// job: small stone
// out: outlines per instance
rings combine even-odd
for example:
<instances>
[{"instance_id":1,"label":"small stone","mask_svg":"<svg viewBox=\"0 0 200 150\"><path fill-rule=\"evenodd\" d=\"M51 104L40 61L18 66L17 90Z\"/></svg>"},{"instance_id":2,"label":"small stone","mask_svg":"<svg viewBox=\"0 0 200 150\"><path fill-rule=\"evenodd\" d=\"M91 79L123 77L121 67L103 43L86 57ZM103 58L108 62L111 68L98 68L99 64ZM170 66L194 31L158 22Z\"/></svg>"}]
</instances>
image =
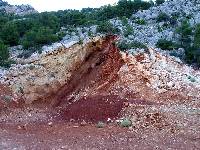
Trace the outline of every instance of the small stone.
<instances>
[{"instance_id":1,"label":"small stone","mask_svg":"<svg viewBox=\"0 0 200 150\"><path fill-rule=\"evenodd\" d=\"M53 126L51 125L54 123L50 122L48 124L49 126Z\"/></svg>"},{"instance_id":2,"label":"small stone","mask_svg":"<svg viewBox=\"0 0 200 150\"><path fill-rule=\"evenodd\" d=\"M111 122L112 121L109 117L107 120L107 122Z\"/></svg>"},{"instance_id":3,"label":"small stone","mask_svg":"<svg viewBox=\"0 0 200 150\"><path fill-rule=\"evenodd\" d=\"M88 123L84 120L79 124L82 126L86 126L87 124Z\"/></svg>"},{"instance_id":4,"label":"small stone","mask_svg":"<svg viewBox=\"0 0 200 150\"><path fill-rule=\"evenodd\" d=\"M124 102L124 106L127 107L129 106L129 103L128 102Z\"/></svg>"}]
</instances>

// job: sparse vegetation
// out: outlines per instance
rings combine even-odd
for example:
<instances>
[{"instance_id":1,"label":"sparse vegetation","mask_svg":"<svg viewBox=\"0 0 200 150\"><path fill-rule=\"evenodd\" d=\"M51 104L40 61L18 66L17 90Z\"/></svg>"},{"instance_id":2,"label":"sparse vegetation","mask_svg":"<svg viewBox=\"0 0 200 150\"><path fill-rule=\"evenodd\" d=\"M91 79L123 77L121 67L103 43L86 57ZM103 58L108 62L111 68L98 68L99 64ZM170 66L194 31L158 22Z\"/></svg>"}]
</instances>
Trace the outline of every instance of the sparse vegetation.
<instances>
[{"instance_id":1,"label":"sparse vegetation","mask_svg":"<svg viewBox=\"0 0 200 150\"><path fill-rule=\"evenodd\" d=\"M115 34L120 32L118 28L116 28L108 21L103 21L105 22L101 22L97 27L97 32L102 33Z\"/></svg>"},{"instance_id":2,"label":"sparse vegetation","mask_svg":"<svg viewBox=\"0 0 200 150\"><path fill-rule=\"evenodd\" d=\"M124 40L125 41L123 41L119 43L118 44L119 49L123 51L129 50L130 49L134 49L138 48L143 49L147 49L147 46L144 44L140 42L136 41L128 42Z\"/></svg>"},{"instance_id":3,"label":"sparse vegetation","mask_svg":"<svg viewBox=\"0 0 200 150\"><path fill-rule=\"evenodd\" d=\"M178 48L176 43L173 42L165 39L160 39L159 41L158 39L158 43L157 41L156 47L161 48L163 50L170 50L177 49Z\"/></svg>"},{"instance_id":4,"label":"sparse vegetation","mask_svg":"<svg viewBox=\"0 0 200 150\"><path fill-rule=\"evenodd\" d=\"M133 35L134 33L133 27L129 25L127 25L125 29L123 31L124 36L127 37L130 35Z\"/></svg>"},{"instance_id":5,"label":"sparse vegetation","mask_svg":"<svg viewBox=\"0 0 200 150\"><path fill-rule=\"evenodd\" d=\"M187 19L183 21L180 27L178 27L176 31L179 35L179 40L180 46L184 48L185 50L185 60L189 63L194 63L198 66L200 66L200 47L199 43L200 25L197 24L195 28L192 28L188 20Z\"/></svg>"},{"instance_id":6,"label":"sparse vegetation","mask_svg":"<svg viewBox=\"0 0 200 150\"><path fill-rule=\"evenodd\" d=\"M186 49L190 47L191 47L192 37L192 32L193 30L191 26L188 21L189 20L184 20L181 25L182 26L178 27L176 31L177 31L177 32L180 36L179 40L181 47L185 48Z\"/></svg>"},{"instance_id":7,"label":"sparse vegetation","mask_svg":"<svg viewBox=\"0 0 200 150\"><path fill-rule=\"evenodd\" d=\"M31 53L36 51L36 49L40 49L43 45L51 43L62 39L65 33L65 32L60 31L61 27L65 27L69 34L75 31L77 27L87 27L93 25L98 25L97 32L108 34L110 33L117 34L121 31L119 29L114 27L109 21L109 19L117 18L118 17L122 19L123 24L128 25L128 18L130 18L134 12L135 14L139 10L146 10L154 4L152 2L148 2L141 0L132 0L134 1L126 0L120 0L117 4L112 6L110 5L104 6L100 8L84 8L81 10L67 10L55 12L45 12L33 14L26 15L24 16L10 15L0 11L0 38L3 43L9 47L19 45L17 44L22 44L25 51L20 57L24 57L25 58L31 55ZM132 29L128 26L125 31L127 36L132 33ZM87 35L92 36L91 32ZM7 5L7 3L2 3L2 5L5 4ZM139 23L143 23L143 21Z\"/></svg>"},{"instance_id":8,"label":"sparse vegetation","mask_svg":"<svg viewBox=\"0 0 200 150\"><path fill-rule=\"evenodd\" d=\"M146 23L147 22L143 19L137 19L135 22L140 25L145 25Z\"/></svg>"},{"instance_id":9,"label":"sparse vegetation","mask_svg":"<svg viewBox=\"0 0 200 150\"><path fill-rule=\"evenodd\" d=\"M158 21L156 22L163 22L161 21L165 22L170 20L170 16L165 13L161 12L163 13L161 13L158 15L156 20Z\"/></svg>"},{"instance_id":10,"label":"sparse vegetation","mask_svg":"<svg viewBox=\"0 0 200 150\"><path fill-rule=\"evenodd\" d=\"M101 121L99 121L96 126L98 128L104 128L105 124Z\"/></svg>"},{"instance_id":11,"label":"sparse vegetation","mask_svg":"<svg viewBox=\"0 0 200 150\"><path fill-rule=\"evenodd\" d=\"M132 121L130 119L127 118L123 119L123 120L120 124L121 127L130 127L132 125Z\"/></svg>"},{"instance_id":12,"label":"sparse vegetation","mask_svg":"<svg viewBox=\"0 0 200 150\"><path fill-rule=\"evenodd\" d=\"M122 21L122 25L125 26L128 24L128 20L124 15L121 20Z\"/></svg>"},{"instance_id":13,"label":"sparse vegetation","mask_svg":"<svg viewBox=\"0 0 200 150\"><path fill-rule=\"evenodd\" d=\"M24 48L27 49L31 47L35 47L37 45L39 47L43 46L41 45L49 44L58 40L58 36L54 34L53 35L53 30L47 27L40 27L42 28L35 29L26 33L24 36L24 37L21 42Z\"/></svg>"},{"instance_id":14,"label":"sparse vegetation","mask_svg":"<svg viewBox=\"0 0 200 150\"><path fill-rule=\"evenodd\" d=\"M10 65L14 62L10 60L8 60L9 56L9 51L7 45L5 45L0 39L0 66L7 68L11 66Z\"/></svg>"},{"instance_id":15,"label":"sparse vegetation","mask_svg":"<svg viewBox=\"0 0 200 150\"><path fill-rule=\"evenodd\" d=\"M2 99L6 102L10 102L12 100L12 96L8 95L4 95Z\"/></svg>"},{"instance_id":16,"label":"sparse vegetation","mask_svg":"<svg viewBox=\"0 0 200 150\"><path fill-rule=\"evenodd\" d=\"M188 76L188 79L192 82L196 82L196 79L194 77L190 76Z\"/></svg>"},{"instance_id":17,"label":"sparse vegetation","mask_svg":"<svg viewBox=\"0 0 200 150\"><path fill-rule=\"evenodd\" d=\"M35 51L41 52L41 47L44 45L61 40L66 33L70 34L74 33L79 36L76 28L79 27L83 29L82 31L85 32L85 28L83 27L88 27L92 25L97 25L97 32L107 34L117 34L121 33L121 29L115 28L109 20L115 18L120 18L124 27L122 28L124 36L127 37L134 34L134 30L132 26L128 24L128 19L135 13L139 10L146 10L155 4L153 1L133 0L119 0L117 4L112 6L110 5L104 6L100 8L84 8L81 10L68 10L53 12L45 12L36 14L32 14L24 16L20 16L10 15L3 12L0 13L0 50L1 60L0 65L7 66L12 62L8 60L8 52L7 48L16 45L21 44L25 50L19 57L27 58ZM200 28L197 24L194 29L190 25L188 19L192 18L191 14L189 14L177 30L179 37L178 47L182 47L185 49L185 53L187 62L191 63L196 62L200 62L200 51L199 53L200 46L199 42ZM158 27L158 31L160 32L168 28L177 26L177 21L180 16L181 12L175 12L171 14L171 16L163 12L161 12L156 19L158 23L159 22L165 22L163 26ZM127 43L122 42L118 44L122 51L133 48L146 48L146 45L142 43L135 41ZM158 40L157 46L163 49L173 49L178 48L176 44L170 41ZM132 17L134 22L140 25L146 25L147 23L144 19L140 18L136 18ZM165 0L155 0L156 5L159 5L165 2ZM88 35L93 37L93 33L89 31ZM62 26L66 31L60 30Z\"/></svg>"},{"instance_id":18,"label":"sparse vegetation","mask_svg":"<svg viewBox=\"0 0 200 150\"><path fill-rule=\"evenodd\" d=\"M163 4L165 1L166 0L157 0L155 1L157 5Z\"/></svg>"},{"instance_id":19,"label":"sparse vegetation","mask_svg":"<svg viewBox=\"0 0 200 150\"><path fill-rule=\"evenodd\" d=\"M197 24L195 29L194 36L194 47L199 48L200 48L200 24Z\"/></svg>"},{"instance_id":20,"label":"sparse vegetation","mask_svg":"<svg viewBox=\"0 0 200 150\"><path fill-rule=\"evenodd\" d=\"M9 57L9 53L7 45L5 45L0 39L0 61L3 61L8 59Z\"/></svg>"}]
</instances>

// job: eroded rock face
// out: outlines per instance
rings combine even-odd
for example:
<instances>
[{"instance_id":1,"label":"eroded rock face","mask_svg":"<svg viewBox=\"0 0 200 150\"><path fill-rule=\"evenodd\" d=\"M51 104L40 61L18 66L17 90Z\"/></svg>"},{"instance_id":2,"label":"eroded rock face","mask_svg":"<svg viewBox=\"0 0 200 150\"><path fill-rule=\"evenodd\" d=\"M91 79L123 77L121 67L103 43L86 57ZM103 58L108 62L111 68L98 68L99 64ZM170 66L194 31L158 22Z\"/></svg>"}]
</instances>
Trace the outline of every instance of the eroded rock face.
<instances>
[{"instance_id":1,"label":"eroded rock face","mask_svg":"<svg viewBox=\"0 0 200 150\"><path fill-rule=\"evenodd\" d=\"M54 51L40 57L39 60L26 60L27 65L19 65L11 68L5 76L4 83L8 84L16 95L23 98L26 104L30 104L36 102L42 103L45 102L53 106L64 106L77 101L81 99L85 99L94 97L117 96L119 99L131 101L141 101L145 103L159 102L192 100L200 98L199 94L197 94L200 89L199 83L200 81L200 72L179 62L177 62L175 58L157 53L152 49L147 52L142 52L136 55L134 55L123 53L115 46L114 42L117 38L114 36L108 36L103 38L99 37L95 38L83 45L76 44L68 48L60 48Z\"/></svg>"},{"instance_id":2,"label":"eroded rock face","mask_svg":"<svg viewBox=\"0 0 200 150\"><path fill-rule=\"evenodd\" d=\"M11 68L6 75L4 83L8 84L16 95L21 96L28 105L35 101L40 100L44 101L45 100L49 101L52 97L54 98L56 94L58 98L64 94L62 93L69 93L64 90L71 92L71 90L80 84L84 78L94 67L99 65L105 61L109 57L107 54L112 52L115 57L115 52L109 49L111 48L114 37L109 37L101 39L102 38L96 38L84 45L80 45L76 44L69 48L60 48L52 52L42 56L39 60L26 60L27 65L18 65ZM105 72L110 73L105 67ZM110 62L110 63L114 64L114 62ZM61 90L62 92L57 92ZM119 51L116 52L119 54ZM106 76L106 74L103 75Z\"/></svg>"}]
</instances>

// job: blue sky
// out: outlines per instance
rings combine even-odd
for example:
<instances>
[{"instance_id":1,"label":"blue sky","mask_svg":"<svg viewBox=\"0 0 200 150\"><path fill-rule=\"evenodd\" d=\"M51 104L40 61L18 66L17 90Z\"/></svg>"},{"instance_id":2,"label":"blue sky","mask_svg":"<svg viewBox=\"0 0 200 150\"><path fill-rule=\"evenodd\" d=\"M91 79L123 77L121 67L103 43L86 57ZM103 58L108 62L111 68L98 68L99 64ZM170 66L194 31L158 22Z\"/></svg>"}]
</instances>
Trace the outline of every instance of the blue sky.
<instances>
[{"instance_id":1,"label":"blue sky","mask_svg":"<svg viewBox=\"0 0 200 150\"><path fill-rule=\"evenodd\" d=\"M6 1L10 4L14 5L29 4L34 7L34 8L40 12L45 11L52 11L68 9L78 9L90 7L99 7L108 4L113 4L119 1L117 0L3 0Z\"/></svg>"}]
</instances>

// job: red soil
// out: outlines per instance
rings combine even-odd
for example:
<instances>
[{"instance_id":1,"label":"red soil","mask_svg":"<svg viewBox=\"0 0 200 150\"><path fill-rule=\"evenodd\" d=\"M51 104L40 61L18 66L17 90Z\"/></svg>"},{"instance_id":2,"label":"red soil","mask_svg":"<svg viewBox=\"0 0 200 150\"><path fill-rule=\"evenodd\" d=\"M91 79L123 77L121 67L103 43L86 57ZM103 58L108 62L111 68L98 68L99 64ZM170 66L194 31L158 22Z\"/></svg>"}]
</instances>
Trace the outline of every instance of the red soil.
<instances>
[{"instance_id":1,"label":"red soil","mask_svg":"<svg viewBox=\"0 0 200 150\"><path fill-rule=\"evenodd\" d=\"M118 116L119 113L122 109L124 100L121 99L117 96L94 96L96 97L91 97L83 98L78 101L73 103L67 107L63 115L63 118L66 120L74 119L74 120L90 122L106 121L109 119L107 118L114 119Z\"/></svg>"}]
</instances>

